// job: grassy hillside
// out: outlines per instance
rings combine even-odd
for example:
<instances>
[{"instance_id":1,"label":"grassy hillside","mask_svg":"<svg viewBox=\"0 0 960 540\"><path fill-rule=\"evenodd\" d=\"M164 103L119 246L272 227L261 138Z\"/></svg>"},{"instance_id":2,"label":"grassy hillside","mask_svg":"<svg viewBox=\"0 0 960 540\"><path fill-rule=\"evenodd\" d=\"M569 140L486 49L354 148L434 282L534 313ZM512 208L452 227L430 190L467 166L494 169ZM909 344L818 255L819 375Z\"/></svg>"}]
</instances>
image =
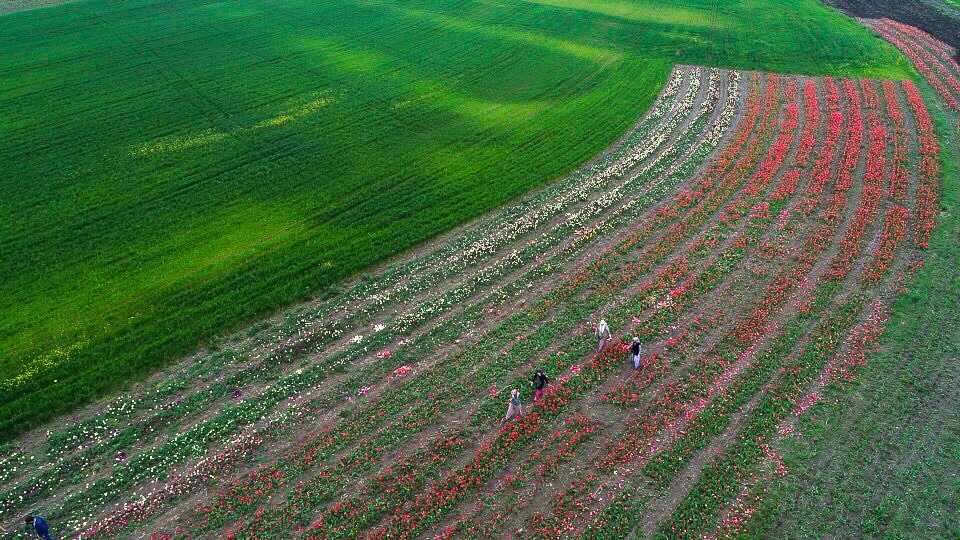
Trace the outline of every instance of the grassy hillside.
<instances>
[{"instance_id":1,"label":"grassy hillside","mask_svg":"<svg viewBox=\"0 0 960 540\"><path fill-rule=\"evenodd\" d=\"M568 0L482 2L460 1L293 1L229 2L132 0L80 2L0 17L0 191L0 439L6 438L148 372L238 324L295 302L544 184L604 149L644 112L675 62L805 73L902 77L909 72L902 57L866 30L812 0L719 2L701 1L647 2Z\"/></svg>"}]
</instances>

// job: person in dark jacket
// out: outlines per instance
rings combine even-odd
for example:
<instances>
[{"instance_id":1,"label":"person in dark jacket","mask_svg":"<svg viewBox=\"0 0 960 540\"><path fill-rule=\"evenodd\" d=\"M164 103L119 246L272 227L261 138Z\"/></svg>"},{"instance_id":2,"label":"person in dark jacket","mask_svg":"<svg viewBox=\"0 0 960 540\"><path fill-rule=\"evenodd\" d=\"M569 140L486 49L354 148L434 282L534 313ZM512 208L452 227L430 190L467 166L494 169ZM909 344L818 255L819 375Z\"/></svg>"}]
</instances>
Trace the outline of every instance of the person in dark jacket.
<instances>
[{"instance_id":1,"label":"person in dark jacket","mask_svg":"<svg viewBox=\"0 0 960 540\"><path fill-rule=\"evenodd\" d=\"M47 540L55 540L49 533L49 525L41 516L37 515L35 516L28 516L24 519L27 525L31 526L38 537Z\"/></svg>"},{"instance_id":2,"label":"person in dark jacket","mask_svg":"<svg viewBox=\"0 0 960 540\"><path fill-rule=\"evenodd\" d=\"M534 401L537 402L544 393L545 391L545 387L550 381L548 377L544 374L542 369L538 369L532 380L532 384L535 389Z\"/></svg>"},{"instance_id":3,"label":"person in dark jacket","mask_svg":"<svg viewBox=\"0 0 960 540\"><path fill-rule=\"evenodd\" d=\"M642 348L638 337L634 337L630 349L635 369L638 370L640 366L640 360Z\"/></svg>"}]
</instances>

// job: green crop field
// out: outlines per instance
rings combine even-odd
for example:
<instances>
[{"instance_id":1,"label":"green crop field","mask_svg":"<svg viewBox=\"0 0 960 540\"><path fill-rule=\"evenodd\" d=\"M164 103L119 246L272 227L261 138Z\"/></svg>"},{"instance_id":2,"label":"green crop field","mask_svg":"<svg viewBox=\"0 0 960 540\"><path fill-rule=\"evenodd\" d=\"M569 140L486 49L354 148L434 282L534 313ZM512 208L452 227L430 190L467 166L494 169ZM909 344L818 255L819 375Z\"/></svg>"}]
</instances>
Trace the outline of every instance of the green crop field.
<instances>
[{"instance_id":1,"label":"green crop field","mask_svg":"<svg viewBox=\"0 0 960 540\"><path fill-rule=\"evenodd\" d=\"M618 138L647 109L676 63L812 74L901 78L913 73L901 54L863 27L812 0L673 1L667 2L582 0L502 1L100 1L91 0L4 15L0 19L0 299L0 434L3 440L147 374L243 323L319 293L343 280L545 184L591 158Z\"/></svg>"}]
</instances>

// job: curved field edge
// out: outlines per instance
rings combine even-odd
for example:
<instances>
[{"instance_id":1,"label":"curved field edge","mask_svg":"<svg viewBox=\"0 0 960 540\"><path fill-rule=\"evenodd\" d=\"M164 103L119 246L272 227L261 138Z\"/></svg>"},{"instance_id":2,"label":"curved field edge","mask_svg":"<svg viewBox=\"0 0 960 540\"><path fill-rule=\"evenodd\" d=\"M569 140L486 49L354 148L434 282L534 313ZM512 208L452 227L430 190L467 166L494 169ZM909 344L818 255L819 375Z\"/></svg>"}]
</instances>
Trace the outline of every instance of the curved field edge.
<instances>
[{"instance_id":1,"label":"curved field edge","mask_svg":"<svg viewBox=\"0 0 960 540\"><path fill-rule=\"evenodd\" d=\"M658 200L689 176L689 169L649 168L663 158L676 159L683 153L651 151L662 145L686 149L691 141L678 143L661 135L649 137L651 130L660 124L667 133L685 125L688 132L703 138L709 132L717 144L712 122L729 125L739 97L737 80L729 76L728 109L711 88L719 93L720 71L683 67L664 91L663 103L653 108L622 146L581 171L402 264L362 281L341 296L316 304L271 328L262 328L251 338L253 351L245 343L231 344L226 354L201 355L165 380L162 377L134 399L124 396L64 431L37 441L38 458L49 459L55 467L40 470L37 479L5 493L4 511L26 493L31 501L48 495L51 487L62 486L78 473L98 475L105 460L108 470L115 461L113 451L129 456L125 466L114 468L118 476L113 483L104 477L89 487L103 501L104 487L112 498L126 494L136 468L134 479L164 475L173 463L196 455L198 443L211 444L211 428L222 437L224 430L255 420L267 410L257 404L324 380L325 368L334 385L323 385L324 393L332 393L334 413L345 390L349 396L406 362L431 364L421 358L443 356L459 333L476 331L477 317L497 322L500 309L494 315L488 305L514 310L510 297L563 270L563 261L574 255L575 264L585 248L588 254L617 239L618 222L631 224L650 202ZM481 265L478 274L498 279L505 264L526 266L526 274L509 276L513 284L494 281L494 290L485 292L465 310L424 334L415 330L422 309L429 324L451 302L436 304L466 280L470 284L472 266ZM226 403L218 415L182 425L185 436L166 439L162 433L178 427L182 416ZM21 466L34 458L18 454L5 462L5 471L20 471L32 476L39 471ZM725 113L714 119L716 111L689 126L681 115L690 114L693 118L722 105ZM433 294L431 275L452 272L456 279L443 282ZM345 382L338 373L347 361L361 364ZM406 291L428 298L407 307L400 298ZM368 365L365 357L387 348L395 353ZM287 413L269 423L284 428L283 421L303 423ZM310 403L314 411L332 406L330 398ZM248 377L235 377L247 372L265 376L269 386ZM646 160L641 176L631 163ZM286 368L285 376L277 383L277 367ZM644 198L622 196L638 189ZM377 399L378 383L367 397ZM542 251L552 244L563 249ZM544 217L559 213L558 218L546 221ZM629 188L604 186L613 182ZM694 165L707 154L698 153ZM4 474L2 480L8 482L14 477ZM709 107L693 107L697 101Z\"/></svg>"},{"instance_id":2,"label":"curved field edge","mask_svg":"<svg viewBox=\"0 0 960 540\"><path fill-rule=\"evenodd\" d=\"M703 288L708 287L712 284L716 284L716 280L723 276L725 272L729 272L731 269L724 262L728 256L735 260L738 256L739 248L737 243L728 244L724 242L719 246L712 245L718 239L713 235L709 234L702 238L703 242L699 241L691 245L688 257L693 261L698 260L711 253L716 249L723 248L724 256L716 259L704 269L697 269L698 278L689 282L692 284L689 288L685 286L677 288L675 293L671 293L671 296L675 294L676 299L685 303L696 301L696 293ZM749 191L745 191L742 196L737 197L738 202L730 207L730 209L723 212L725 218L717 222L713 222L715 227L719 227L718 231L726 231L728 226L723 224L730 222L731 217L735 214L739 216L742 212L750 208L750 205L756 203L756 200L763 192L767 182L773 179L765 175L759 175L755 180L756 184L751 184L753 187ZM244 508L249 508L249 504L258 504L261 499L260 495L255 496L251 502L239 502L233 501L233 498L225 494L224 498L219 500L228 502L233 508L219 507L215 504L210 506L208 511L206 506L204 506L204 514L218 517L215 526L223 525L221 519L230 519L240 511L241 515ZM758 232L751 232L750 237L754 239L754 242L759 239L752 235L762 233L763 229L772 224L772 216L765 216L763 210L763 205L752 210L749 219L750 226L749 230ZM249 477L259 485L261 490L265 492L276 489L274 485L267 485L267 482L274 484L288 472L282 468L280 469L270 469L271 474L267 476L258 475ZM667 318L659 317L651 317L656 323L645 323L646 327L646 331L662 331L662 325L671 322L670 310L664 312ZM772 128L775 127L768 122L764 122L766 126L763 131L767 133L763 138L762 146L758 146L755 152L750 152L754 160L760 157L758 152L762 151L770 143L770 139L773 135ZM582 341L585 336L573 336L578 339L573 340L572 351L574 357L583 354L582 347ZM493 408L481 407L482 416L488 419L492 416L497 415L499 407L492 403ZM230 486L230 491L237 494L242 493L242 490L249 485L246 480L237 479L238 484ZM322 489L315 494L316 499L311 499L309 504L323 504L325 495ZM851 95L855 95L858 93L853 83L845 80L844 85L845 89L850 88L847 92ZM664 292L670 287L671 280L680 279L672 277L670 273L664 274L665 285L658 285L661 287L667 287ZM530 336L532 341L536 340L532 345L535 350L540 347L542 338L535 338L535 334L541 334L542 332L538 331ZM273 514L272 518L278 518L277 525L283 525L288 515L281 513L279 514ZM752 170L756 161L747 161L743 166L748 168L742 170L741 174L745 174ZM358 458L369 454L369 450L363 445L358 445ZM846 151L845 155L856 158L860 147L858 146ZM784 123L782 129L786 131L781 135L786 135L796 130L796 125L792 128L788 128L789 123ZM739 223L736 228L748 226L744 221L745 218L733 218L735 222ZM327 485L326 481L323 476L317 476L316 481L320 487ZM392 481L395 485L395 481L387 477L383 478L377 477L376 482L386 482L388 486ZM777 161L771 161L769 167L765 167L770 173L775 172ZM592 373L600 370L596 368L608 369L599 365L597 366L590 366L588 373ZM851 166L855 164L855 161L851 162L847 159L848 165L846 169L847 174L852 173ZM350 460L344 461L340 461L340 465L347 466L353 464L353 458ZM554 414L552 409L546 409L541 413L545 416ZM437 455L446 459L446 451L441 448ZM792 188L788 189L786 184L779 187L785 189L784 193L792 193ZM430 471L425 470L416 472L417 476L423 474L430 475ZM714 301L725 299L730 299L726 295L722 295L718 298L714 298ZM306 465L309 467L314 467L307 463L301 464L294 462L297 467L302 467ZM518 432L515 428L511 428L510 433L523 434L522 430ZM794 88L792 92L795 96L791 99L796 99L796 84L794 81L793 86ZM779 107L774 100L770 102L776 107L772 110L775 112ZM530 350L530 346L524 344L518 346L524 348L524 350ZM646 305L646 299L639 303L640 308ZM744 178L738 175L739 181L731 180L737 182L742 182ZM740 272L744 277L748 276L749 272ZM727 197L732 195L737 192L735 189L733 193L727 192ZM641 326L639 329L643 336L644 327ZM741 287L747 285L747 282L740 282ZM667 267L668 271L675 266L672 264ZM609 428L615 430L616 424L609 426ZM589 377L595 382L595 374ZM456 393L461 393L463 389L456 389ZM569 397L568 393L557 397ZM533 427L535 424L527 424L526 427ZM774 84L773 75L769 83ZM306 491L306 496L311 497L310 492ZM557 358L558 364L562 357L562 355ZM604 358L612 361L615 357ZM566 347L564 347L563 354L567 353ZM203 523L202 521L194 522L199 525ZM683 257L674 260L677 261L682 261ZM243 505L242 509L237 507L238 504ZM782 180L778 174L776 180ZM534 409L534 415L537 415L537 409ZM710 370L704 375L711 375ZM477 389L482 391L485 387L481 387ZM588 494L582 493L576 496L582 495L585 496ZM749 337L749 334L742 336L745 338ZM417 419L414 415L410 420ZM338 504L334 509L341 508ZM268 512L264 515L269 515L273 512ZM781 146L781 150L784 150L786 147ZM730 189L733 189L734 184L732 184ZM771 191L775 186L770 186ZM648 290L645 285L643 290ZM775 210L774 215L779 214ZM781 144L785 145L788 143L784 142ZM645 314L650 312L644 310ZM295 472L302 470L298 468ZM687 295L694 295L692 298ZM849 189L849 184L845 189ZM792 234L787 234L788 238ZM656 250L652 253L656 255ZM494 349L493 353L498 353ZM273 476L275 472L278 476ZM290 499L296 501L300 499ZM256 523L251 523L252 527ZM794 111L795 114L800 111ZM702 249L696 246L702 246ZM346 426L349 427L349 421ZM348 515L343 517L352 517ZM617 312L620 313L619 307ZM786 88L790 88L789 84ZM746 163L754 163L749 165ZM672 285L676 285L675 281ZM590 347L589 343L586 347ZM280 500L284 500L281 496ZM776 89L776 86L771 87ZM774 120L777 118L774 115ZM564 361L569 363L569 360ZM334 456L326 456L329 457L336 457ZM728 225L732 227L735 225ZM713 302L706 302L709 304ZM756 339L752 337L749 339ZM679 275L682 277L682 273ZM548 324L548 330L550 325ZM285 482L289 482L287 479ZM345 531L343 534L347 534ZM787 93L790 94L789 90Z\"/></svg>"},{"instance_id":3,"label":"curved field edge","mask_svg":"<svg viewBox=\"0 0 960 540\"><path fill-rule=\"evenodd\" d=\"M72 19L101 4L79 3L2 17L0 25L14 30L1 44L20 47L0 72L35 74L29 81L7 76L4 92L19 108L5 129L3 160L19 166L5 179L16 193L29 180L50 181L50 190L34 185L13 203L32 208L27 221L3 220L13 234L3 236L3 295L16 307L4 314L4 379L23 377L27 382L1 394L2 440L144 376L221 333L310 295L529 191L589 158L622 132L650 101L675 61L794 72L897 76L904 71L897 54L813 1L751 2L714 14L695 5L668 14L689 33L673 33L659 20L648 20L650 6L579 2L546 2L492 13L489 6L450 13L382 3L375 10L401 19L409 30L454 38L416 58L394 55L396 49L334 38L298 44L367 80L387 66L382 98L413 81L417 96L393 103L398 125L420 125L424 119L412 106L425 96L440 96L424 132L464 139L451 124L476 135L475 121L483 128L472 146L458 153L407 138L327 160L342 164L357 156L378 163L403 161L409 148L428 149L406 172L430 169L434 182L425 192L411 182L397 184L395 171L374 165L341 192L309 193L319 170L326 181L356 168L327 169L322 153L331 153L329 139L301 137L304 125L323 136L331 116L369 102L356 87L328 89L296 78L318 73L316 57L290 65L260 81L260 94L281 96L244 111L245 90L226 83L247 70L218 69L222 80L211 82L164 53L166 43L174 49L207 31L237 37L237 21L266 24L254 65L266 65L276 40L274 14L239 5L203 13L214 24L181 26L189 35L170 37L154 28L156 20L82 38L70 34ZM24 69L34 60L48 61L74 45L92 70L114 68L116 59L99 57L97 50L146 55L127 68L135 78L105 71L104 85L140 92L122 85L129 80L142 87L143 76L177 88L180 97L152 102L160 111L112 103L106 119L96 113L102 107L65 73L48 76L41 70ZM390 71L390 62L446 73L456 52L483 50L490 41L510 48L509 62L490 61L495 76L463 81L463 94L446 95L431 73ZM740 23L785 11L813 21L809 26ZM239 170L239 191L253 196L249 205L222 198L222 173L233 179ZM155 111L165 125L133 135L125 130L130 118L150 117ZM126 177L160 179L143 203ZM21 30L37 23L55 43L24 43ZM552 66L553 88L522 84L546 66ZM43 99L59 99L66 107L55 122L45 117ZM183 176L229 160L231 170L185 180ZM106 154L82 146L63 152L62 141L93 140ZM517 103L488 99L491 88L514 91ZM49 128L49 144L35 145L37 121ZM184 14L159 6L154 15L180 20ZM777 45L758 56L753 47L757 39ZM310 29L282 21L283 35ZM237 50L228 43L214 42L232 58ZM317 208L316 199L337 199L330 208ZM517 106L529 121L512 123ZM360 177L384 179L382 186L360 181ZM419 215L416 223L397 218L403 213ZM517 13L539 30L532 35ZM592 30L605 27L599 46ZM81 177L93 187L75 190ZM209 238L220 238L215 249L209 250ZM74 288L81 275L89 286ZM567 14L583 25L567 25ZM533 69L517 59L529 56ZM284 167L271 167L275 155ZM302 10L306 3L284 3Z\"/></svg>"},{"instance_id":4,"label":"curved field edge","mask_svg":"<svg viewBox=\"0 0 960 540\"><path fill-rule=\"evenodd\" d=\"M955 538L960 536L960 480L955 469L960 450L960 370L960 339L956 336L960 321L960 134L957 130L958 118L929 84L921 87L941 142L943 181L937 225L921 268L908 292L895 301L887 329L875 354L852 387L834 388L801 418L797 435L783 440L780 448L788 475L769 485L769 498L760 506L755 520L743 531L744 537L808 538L812 537Z\"/></svg>"}]
</instances>

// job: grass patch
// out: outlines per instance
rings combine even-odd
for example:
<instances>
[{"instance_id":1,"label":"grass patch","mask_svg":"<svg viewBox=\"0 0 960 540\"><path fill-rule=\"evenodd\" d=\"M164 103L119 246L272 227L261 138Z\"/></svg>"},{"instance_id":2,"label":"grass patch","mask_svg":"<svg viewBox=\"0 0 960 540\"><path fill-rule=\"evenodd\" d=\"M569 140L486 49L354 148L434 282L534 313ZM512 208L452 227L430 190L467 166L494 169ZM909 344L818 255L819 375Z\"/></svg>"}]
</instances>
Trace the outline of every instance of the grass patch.
<instances>
[{"instance_id":1,"label":"grass patch","mask_svg":"<svg viewBox=\"0 0 960 540\"><path fill-rule=\"evenodd\" d=\"M910 73L903 56L861 26L812 0L630 2L590 0L400 2L395 0L222 2L133 0L122 2L82 1L0 17L0 181L0 342L0 441L136 380L215 337L316 293L549 182L589 159L619 137L648 107L676 62L813 74L900 77Z\"/></svg>"}]
</instances>

